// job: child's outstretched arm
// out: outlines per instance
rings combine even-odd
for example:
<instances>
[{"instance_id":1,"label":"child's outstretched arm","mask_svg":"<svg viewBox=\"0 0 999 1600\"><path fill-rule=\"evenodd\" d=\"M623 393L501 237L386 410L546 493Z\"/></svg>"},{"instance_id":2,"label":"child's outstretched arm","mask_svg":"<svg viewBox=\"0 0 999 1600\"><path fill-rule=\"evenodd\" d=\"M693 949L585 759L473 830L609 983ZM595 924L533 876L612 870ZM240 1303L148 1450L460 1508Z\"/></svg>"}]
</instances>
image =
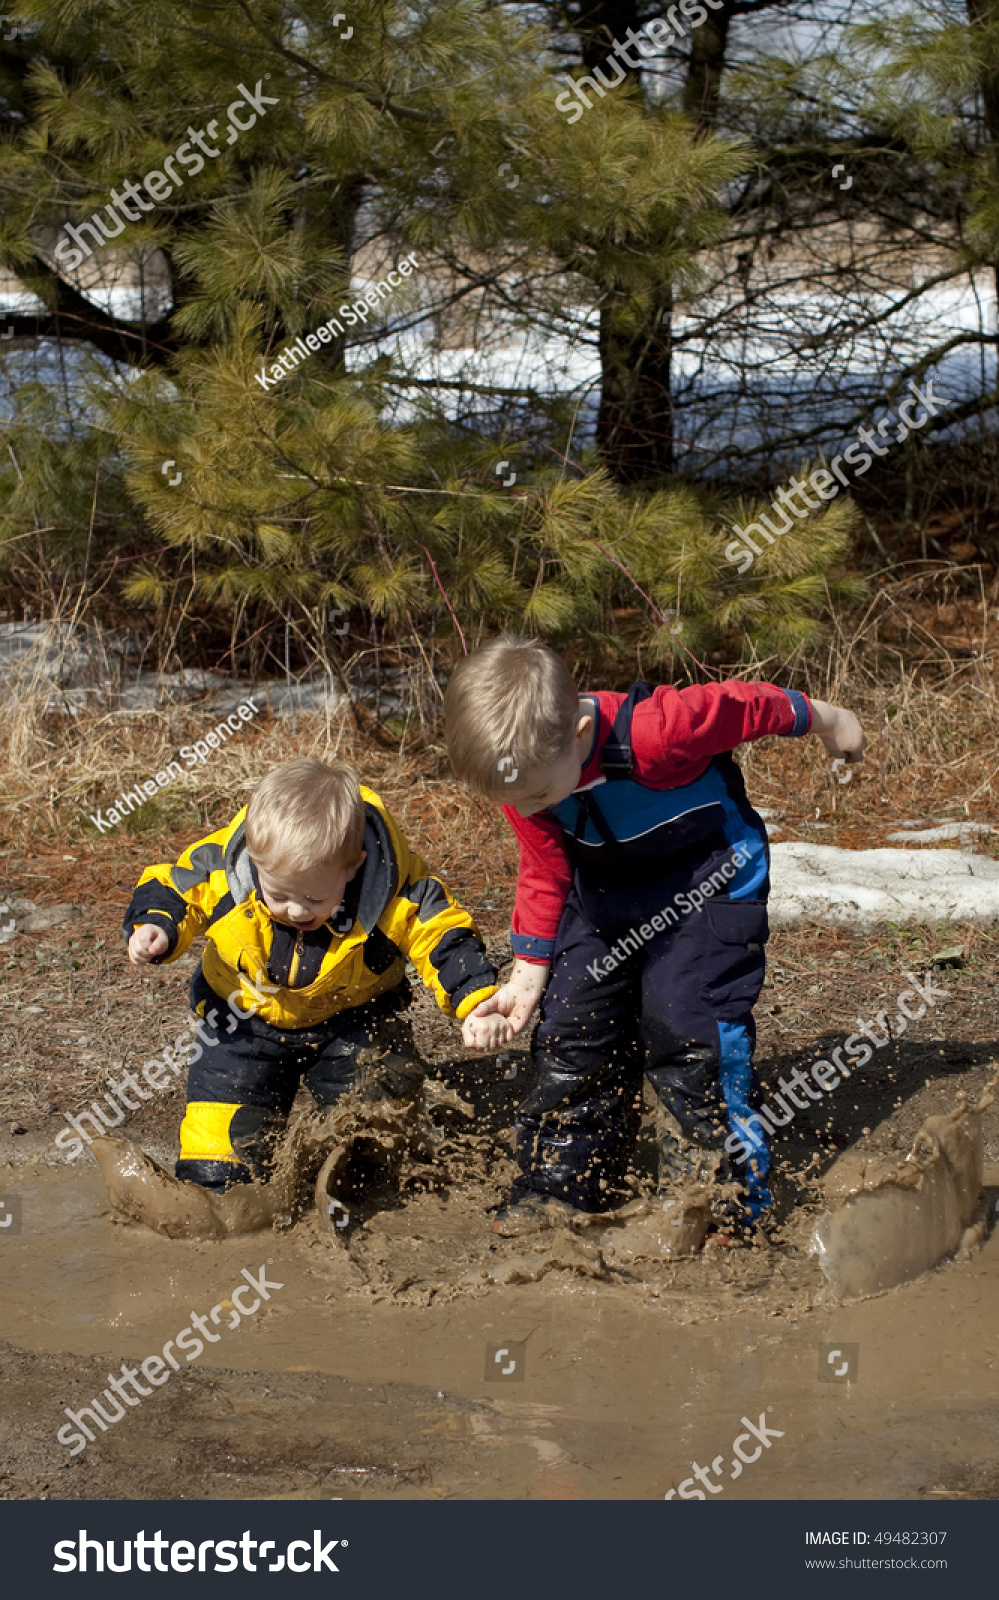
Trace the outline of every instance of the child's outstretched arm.
<instances>
[{"instance_id":1,"label":"child's outstretched arm","mask_svg":"<svg viewBox=\"0 0 999 1600\"><path fill-rule=\"evenodd\" d=\"M462 1034L466 1048L495 1049L498 1045L508 1043L521 1032L527 1024L545 989L550 970L548 965L516 959L505 983L490 997L479 1003L464 1020Z\"/></svg>"},{"instance_id":2,"label":"child's outstretched arm","mask_svg":"<svg viewBox=\"0 0 999 1600\"><path fill-rule=\"evenodd\" d=\"M850 710L812 699L811 703L812 715L811 731L819 736L828 752L835 758L858 764L862 759L865 741L865 736L859 719Z\"/></svg>"},{"instance_id":3,"label":"child's outstretched arm","mask_svg":"<svg viewBox=\"0 0 999 1600\"><path fill-rule=\"evenodd\" d=\"M245 815L245 807L231 823L185 849L176 864L162 863L145 869L134 892L123 922L129 960L136 965L176 960L186 952L193 940L209 924L213 911L229 890L225 861L226 848Z\"/></svg>"}]
</instances>

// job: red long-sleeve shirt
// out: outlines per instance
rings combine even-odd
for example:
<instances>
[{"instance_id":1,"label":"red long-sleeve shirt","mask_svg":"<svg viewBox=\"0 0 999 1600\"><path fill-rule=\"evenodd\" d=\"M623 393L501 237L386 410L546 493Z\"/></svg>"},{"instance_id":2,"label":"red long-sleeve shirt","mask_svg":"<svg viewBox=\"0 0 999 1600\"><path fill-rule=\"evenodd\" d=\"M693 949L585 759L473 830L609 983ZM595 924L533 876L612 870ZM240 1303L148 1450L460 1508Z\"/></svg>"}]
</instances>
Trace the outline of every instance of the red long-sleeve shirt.
<instances>
[{"instance_id":1,"label":"red long-sleeve shirt","mask_svg":"<svg viewBox=\"0 0 999 1600\"><path fill-rule=\"evenodd\" d=\"M632 723L633 781L653 790L673 789L695 782L717 755L767 735L798 736L810 731L811 707L806 695L761 682L734 681L681 688L663 684L650 697L635 706ZM573 876L562 825L549 810L524 818L511 806L502 807L517 836L520 860L512 932L515 953L527 961L548 961ZM583 789L601 777L600 754L612 730L615 716L626 695L600 691L587 697L599 707L599 718L594 740L577 787Z\"/></svg>"}]
</instances>

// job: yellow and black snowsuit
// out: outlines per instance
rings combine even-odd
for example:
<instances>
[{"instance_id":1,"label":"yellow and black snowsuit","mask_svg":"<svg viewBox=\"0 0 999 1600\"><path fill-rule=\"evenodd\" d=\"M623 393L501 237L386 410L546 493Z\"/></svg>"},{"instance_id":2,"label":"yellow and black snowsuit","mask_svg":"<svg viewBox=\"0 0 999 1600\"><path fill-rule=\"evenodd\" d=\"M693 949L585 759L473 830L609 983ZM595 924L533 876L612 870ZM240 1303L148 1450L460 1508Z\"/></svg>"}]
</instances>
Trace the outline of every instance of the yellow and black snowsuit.
<instances>
[{"instance_id":1,"label":"yellow and black snowsuit","mask_svg":"<svg viewBox=\"0 0 999 1600\"><path fill-rule=\"evenodd\" d=\"M123 923L126 939L143 922L163 928L171 942L162 962L178 958L202 932L208 943L191 989L200 1042L191 1061L178 1176L218 1188L261 1172L259 1152L284 1122L302 1076L317 1102L329 1105L358 1080L357 1053L377 1041L388 1018L410 1002L405 964L410 961L445 1013L462 1019L497 986L473 920L410 847L379 796L362 786L366 815L363 844L367 859L347 887L341 908L319 929L303 932L275 921L263 901L245 840L245 808L226 826L185 850L176 865L160 864L144 870Z\"/></svg>"}]
</instances>

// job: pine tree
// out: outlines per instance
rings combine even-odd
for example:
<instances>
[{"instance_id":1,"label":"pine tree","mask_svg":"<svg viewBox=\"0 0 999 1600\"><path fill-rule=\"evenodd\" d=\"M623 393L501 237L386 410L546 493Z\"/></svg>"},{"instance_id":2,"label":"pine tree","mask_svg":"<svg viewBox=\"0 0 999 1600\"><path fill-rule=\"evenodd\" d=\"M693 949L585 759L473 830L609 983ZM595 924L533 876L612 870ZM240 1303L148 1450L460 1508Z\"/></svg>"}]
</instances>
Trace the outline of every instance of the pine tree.
<instances>
[{"instance_id":1,"label":"pine tree","mask_svg":"<svg viewBox=\"0 0 999 1600\"><path fill-rule=\"evenodd\" d=\"M128 0L30 0L23 33L4 56L8 90L0 185L5 200L1 257L46 309L14 318L17 332L81 348L87 407L59 424L41 389L22 389L0 478L9 498L0 521L7 559L49 590L95 578L149 614L163 658L188 659L199 632L229 637L232 649L292 632L304 654L328 654L327 612L361 609L394 638L439 638L451 650L503 624L537 628L611 670L641 649L690 662L660 614L677 613L691 646L778 651L812 638L846 541L828 512L823 536L806 544L789 539L771 565L779 601L752 609L753 586L733 595L710 508L680 486L624 491L585 453L578 467L532 464L513 493L497 485L492 431L426 402L419 356L365 352L382 312L348 335L341 313L357 263L414 253L434 269L395 291L393 315L455 317L472 302L539 313L596 300L629 339L675 288L694 289L697 255L721 225L717 193L742 168L744 154L718 138L696 136L679 113L647 110L626 88L598 103L575 128L556 110L543 33L478 0L419 7L355 5L348 20L330 4L138 5ZM127 257L144 276L142 307L100 309L83 292L95 263L117 270ZM69 265L98 235L95 213L114 231L144 174L156 192L104 253ZM334 337L276 378L278 356L326 322ZM450 264L457 275L453 298L440 288Z\"/></svg>"}]
</instances>

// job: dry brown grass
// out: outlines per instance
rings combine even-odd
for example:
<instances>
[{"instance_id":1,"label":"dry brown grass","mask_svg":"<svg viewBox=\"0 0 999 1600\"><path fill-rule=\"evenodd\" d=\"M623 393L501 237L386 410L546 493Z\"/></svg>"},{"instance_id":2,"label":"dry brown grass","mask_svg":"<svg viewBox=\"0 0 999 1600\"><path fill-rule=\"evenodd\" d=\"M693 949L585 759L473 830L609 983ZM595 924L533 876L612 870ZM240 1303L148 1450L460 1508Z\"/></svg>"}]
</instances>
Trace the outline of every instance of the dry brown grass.
<instances>
[{"instance_id":1,"label":"dry brown grass","mask_svg":"<svg viewBox=\"0 0 999 1600\"><path fill-rule=\"evenodd\" d=\"M999 699L996 676L999 636L994 603L953 592L953 568L942 573L925 571L878 587L864 613L835 619L825 662L808 670L798 685L816 697L852 708L861 718L867 738L865 761L848 786L839 784L818 741L767 741L745 748L740 757L752 797L760 803L779 806L790 820L821 817L841 833L903 818L953 812L974 820L995 821L999 774ZM851 845L872 841L843 836L838 842Z\"/></svg>"},{"instance_id":2,"label":"dry brown grass","mask_svg":"<svg viewBox=\"0 0 999 1600\"><path fill-rule=\"evenodd\" d=\"M75 868L62 868L62 851L83 855L94 869L95 882L137 869L140 863L173 858L186 843L228 822L269 770L299 754L351 761L365 783L383 797L415 848L423 852L460 895L474 885L504 895L512 891L513 863L501 814L457 785L443 765L443 750L431 744L406 747L364 718L365 733L347 704L326 714L299 714L294 729L290 719L263 715L235 738L108 832L100 832L90 818L101 807L106 813L116 794L152 776L220 719L205 707L175 707L140 715L107 712L77 717L42 712L44 689L0 708L0 841L5 855L42 857L48 864L54 898L80 899Z\"/></svg>"},{"instance_id":3,"label":"dry brown grass","mask_svg":"<svg viewBox=\"0 0 999 1600\"><path fill-rule=\"evenodd\" d=\"M6 855L34 852L49 859L57 876L63 850L92 861L96 877L130 871L133 864L172 856L183 844L228 821L268 770L297 754L348 759L388 804L411 840L457 890L478 902L511 900L516 860L513 838L497 809L470 795L450 776L439 739L422 710L414 737L398 738L344 703L321 714L299 714L296 722L264 716L107 835L98 833L89 816L124 788L151 776L218 720L205 706L175 706L136 715L110 709L74 716L52 709L51 686L26 670L0 707L0 843ZM982 609L927 588L926 575L879 589L866 613L836 624L826 660L794 681L816 696L850 706L860 714L868 735L868 758L849 785L838 784L818 740L762 741L739 754L753 801L782 810L786 839L821 820L833 826L823 839L856 847L882 843L887 826L902 819L944 814L997 822L994 788L999 778L999 701L996 690L996 629Z\"/></svg>"}]
</instances>

